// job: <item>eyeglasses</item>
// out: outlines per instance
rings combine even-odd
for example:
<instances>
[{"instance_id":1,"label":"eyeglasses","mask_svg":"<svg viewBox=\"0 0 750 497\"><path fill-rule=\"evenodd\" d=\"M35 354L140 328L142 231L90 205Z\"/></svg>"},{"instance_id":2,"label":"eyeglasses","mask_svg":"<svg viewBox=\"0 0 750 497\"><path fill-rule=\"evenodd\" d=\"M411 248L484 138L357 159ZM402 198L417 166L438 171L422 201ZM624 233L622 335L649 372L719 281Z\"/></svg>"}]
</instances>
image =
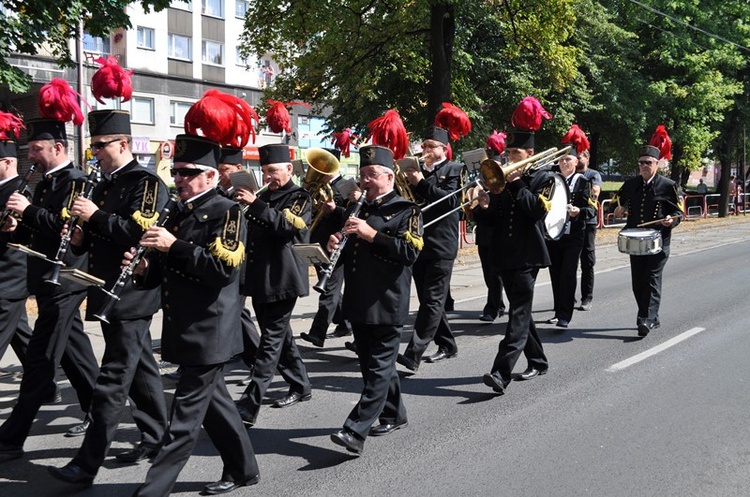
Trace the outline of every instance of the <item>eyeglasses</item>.
<instances>
[{"instance_id":1,"label":"eyeglasses","mask_svg":"<svg viewBox=\"0 0 750 497\"><path fill-rule=\"evenodd\" d=\"M366 179L373 180L377 178L381 175L385 174L387 173L381 172L369 172L367 173L360 173L360 178L362 179Z\"/></svg>"},{"instance_id":2,"label":"eyeglasses","mask_svg":"<svg viewBox=\"0 0 750 497\"><path fill-rule=\"evenodd\" d=\"M431 149L443 147L445 145L438 144L434 144L426 143L428 144L423 144L422 147L423 149L427 149L427 148Z\"/></svg>"},{"instance_id":3,"label":"eyeglasses","mask_svg":"<svg viewBox=\"0 0 750 497\"><path fill-rule=\"evenodd\" d=\"M97 151L102 149L115 142L117 142L121 140L121 138L117 138L112 140L104 142L100 141L101 142L92 143L90 144L90 148L93 152L97 152Z\"/></svg>"},{"instance_id":4,"label":"eyeglasses","mask_svg":"<svg viewBox=\"0 0 750 497\"><path fill-rule=\"evenodd\" d=\"M650 166L654 164L656 162L654 161L638 161L638 165L641 166Z\"/></svg>"},{"instance_id":5,"label":"eyeglasses","mask_svg":"<svg viewBox=\"0 0 750 497\"><path fill-rule=\"evenodd\" d=\"M205 171L201 169L193 168L170 168L170 172L172 176L179 176L183 178L187 178L199 175Z\"/></svg>"}]
</instances>

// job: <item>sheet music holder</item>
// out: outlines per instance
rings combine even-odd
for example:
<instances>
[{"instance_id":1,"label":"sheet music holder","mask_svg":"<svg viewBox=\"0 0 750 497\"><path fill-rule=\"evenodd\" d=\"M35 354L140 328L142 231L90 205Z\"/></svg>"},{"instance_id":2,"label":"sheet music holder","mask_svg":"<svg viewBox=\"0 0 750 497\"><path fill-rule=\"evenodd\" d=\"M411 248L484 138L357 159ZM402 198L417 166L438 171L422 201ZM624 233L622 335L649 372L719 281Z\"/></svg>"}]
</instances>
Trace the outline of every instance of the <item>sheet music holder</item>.
<instances>
[{"instance_id":1,"label":"sheet music holder","mask_svg":"<svg viewBox=\"0 0 750 497\"><path fill-rule=\"evenodd\" d=\"M6 245L11 248L18 250L30 256L43 259L47 259L47 256L44 254L33 250L23 245L14 243L7 243Z\"/></svg>"},{"instance_id":2,"label":"sheet music holder","mask_svg":"<svg viewBox=\"0 0 750 497\"><path fill-rule=\"evenodd\" d=\"M256 192L259 188L257 181L254 174L246 170L241 170L229 174L229 178L234 188L237 189L241 187L248 189L253 192Z\"/></svg>"},{"instance_id":3,"label":"sheet music holder","mask_svg":"<svg viewBox=\"0 0 750 497\"><path fill-rule=\"evenodd\" d=\"M416 157L405 157L396 161L401 172L406 172L412 170L420 171L419 159Z\"/></svg>"},{"instance_id":4,"label":"sheet music holder","mask_svg":"<svg viewBox=\"0 0 750 497\"><path fill-rule=\"evenodd\" d=\"M478 172L481 166L481 162L487 158L486 150L482 148L462 152L462 158L465 165L469 173Z\"/></svg>"},{"instance_id":5,"label":"sheet music holder","mask_svg":"<svg viewBox=\"0 0 750 497\"><path fill-rule=\"evenodd\" d=\"M331 263L327 255L318 243L309 243L307 244L295 244L292 248L296 255L303 261L308 263L308 265L326 265Z\"/></svg>"},{"instance_id":6,"label":"sheet music holder","mask_svg":"<svg viewBox=\"0 0 750 497\"><path fill-rule=\"evenodd\" d=\"M335 186L338 191L344 198L348 198L350 192L358 188L357 182L352 178L346 178L336 182Z\"/></svg>"},{"instance_id":7,"label":"sheet music holder","mask_svg":"<svg viewBox=\"0 0 750 497\"><path fill-rule=\"evenodd\" d=\"M294 176L295 175L305 176L305 170L304 165L302 160L297 159L291 161L293 168L292 172Z\"/></svg>"},{"instance_id":8,"label":"sheet music holder","mask_svg":"<svg viewBox=\"0 0 750 497\"><path fill-rule=\"evenodd\" d=\"M67 279L85 286L104 286L105 281L88 273L79 269L71 268L63 268L60 272L60 277Z\"/></svg>"}]
</instances>

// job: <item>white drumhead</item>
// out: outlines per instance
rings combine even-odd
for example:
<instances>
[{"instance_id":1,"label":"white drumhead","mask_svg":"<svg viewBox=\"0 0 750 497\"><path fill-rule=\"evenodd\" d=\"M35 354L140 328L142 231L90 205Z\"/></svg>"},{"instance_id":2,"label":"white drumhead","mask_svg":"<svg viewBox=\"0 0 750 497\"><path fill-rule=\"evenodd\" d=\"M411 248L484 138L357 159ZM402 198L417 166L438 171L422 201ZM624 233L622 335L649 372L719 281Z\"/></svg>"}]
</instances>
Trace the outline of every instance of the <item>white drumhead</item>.
<instances>
[{"instance_id":1,"label":"white drumhead","mask_svg":"<svg viewBox=\"0 0 750 497\"><path fill-rule=\"evenodd\" d=\"M568 209L568 204L570 196L569 189L567 183L560 173L553 174L554 180L554 185L551 196L551 207L544 219L545 235L548 239L555 240L559 239L562 235L569 216Z\"/></svg>"}]
</instances>

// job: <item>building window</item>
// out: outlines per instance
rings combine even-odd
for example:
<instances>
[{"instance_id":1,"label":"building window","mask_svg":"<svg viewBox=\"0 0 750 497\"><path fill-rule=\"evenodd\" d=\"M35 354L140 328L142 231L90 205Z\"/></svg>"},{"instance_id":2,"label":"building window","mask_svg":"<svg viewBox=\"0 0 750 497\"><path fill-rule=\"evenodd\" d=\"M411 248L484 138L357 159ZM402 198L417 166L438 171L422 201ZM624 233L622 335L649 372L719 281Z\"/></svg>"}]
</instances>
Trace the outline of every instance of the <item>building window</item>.
<instances>
[{"instance_id":1,"label":"building window","mask_svg":"<svg viewBox=\"0 0 750 497\"><path fill-rule=\"evenodd\" d=\"M239 66L246 67L244 68L249 69L252 61L248 58L247 57L243 57L241 53L240 52L240 48L236 46L236 65Z\"/></svg>"},{"instance_id":2,"label":"building window","mask_svg":"<svg viewBox=\"0 0 750 497\"><path fill-rule=\"evenodd\" d=\"M223 0L202 0L202 14L208 16L220 18L223 18Z\"/></svg>"},{"instance_id":3,"label":"building window","mask_svg":"<svg viewBox=\"0 0 750 497\"><path fill-rule=\"evenodd\" d=\"M192 41L190 37L173 34L169 34L168 39L169 46L168 49L168 56L172 58L190 61L192 60Z\"/></svg>"},{"instance_id":4,"label":"building window","mask_svg":"<svg viewBox=\"0 0 750 497\"><path fill-rule=\"evenodd\" d=\"M154 39L155 33L154 29L139 26L137 29L137 47L144 49L154 50Z\"/></svg>"},{"instance_id":5,"label":"building window","mask_svg":"<svg viewBox=\"0 0 750 497\"><path fill-rule=\"evenodd\" d=\"M222 65L223 63L223 44L215 41L204 40L202 43L202 61L207 64Z\"/></svg>"},{"instance_id":6,"label":"building window","mask_svg":"<svg viewBox=\"0 0 750 497\"><path fill-rule=\"evenodd\" d=\"M192 6L191 2L179 0L172 0L169 4L169 6L177 9L189 11L192 11Z\"/></svg>"},{"instance_id":7,"label":"building window","mask_svg":"<svg viewBox=\"0 0 750 497\"><path fill-rule=\"evenodd\" d=\"M104 38L94 37L88 33L84 32L83 39L83 47L84 51L97 53L104 54L110 54L110 42L109 38Z\"/></svg>"},{"instance_id":8,"label":"building window","mask_svg":"<svg viewBox=\"0 0 750 497\"><path fill-rule=\"evenodd\" d=\"M188 102L170 101L170 124L174 126L184 126L184 118L186 114L190 108L192 104Z\"/></svg>"},{"instance_id":9,"label":"building window","mask_svg":"<svg viewBox=\"0 0 750 497\"><path fill-rule=\"evenodd\" d=\"M244 19L247 11L249 7L249 1L241 0L236 0L235 5L235 17Z\"/></svg>"},{"instance_id":10,"label":"building window","mask_svg":"<svg viewBox=\"0 0 750 497\"><path fill-rule=\"evenodd\" d=\"M145 124L154 124L154 98L137 97L133 97L131 101L131 122Z\"/></svg>"}]
</instances>

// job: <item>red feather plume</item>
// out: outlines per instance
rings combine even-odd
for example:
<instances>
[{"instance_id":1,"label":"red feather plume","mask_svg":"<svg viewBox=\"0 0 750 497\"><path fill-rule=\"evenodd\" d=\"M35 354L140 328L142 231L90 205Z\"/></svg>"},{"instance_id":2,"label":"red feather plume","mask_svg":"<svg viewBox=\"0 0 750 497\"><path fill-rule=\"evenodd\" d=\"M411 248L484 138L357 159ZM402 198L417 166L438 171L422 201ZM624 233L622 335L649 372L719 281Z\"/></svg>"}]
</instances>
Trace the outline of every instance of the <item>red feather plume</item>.
<instances>
[{"instance_id":1,"label":"red feather plume","mask_svg":"<svg viewBox=\"0 0 750 497\"><path fill-rule=\"evenodd\" d=\"M351 146L357 147L357 143L360 138L352 132L351 128L347 128L342 131L333 133L333 143L335 148L341 151L341 155L345 157L350 157L350 150Z\"/></svg>"},{"instance_id":2,"label":"red feather plume","mask_svg":"<svg viewBox=\"0 0 750 497\"><path fill-rule=\"evenodd\" d=\"M404 124L398 112L394 110L388 110L384 115L371 121L367 126L371 133L369 139L373 145L377 145L384 146L390 149L394 155L394 160L402 159L408 151L409 145L409 138Z\"/></svg>"},{"instance_id":3,"label":"red feather plume","mask_svg":"<svg viewBox=\"0 0 750 497\"><path fill-rule=\"evenodd\" d=\"M448 102L443 102L443 107L437 114L435 118L434 124L445 129L449 132L450 139L454 141L469 134L472 128L471 122L467 114L459 108Z\"/></svg>"},{"instance_id":4,"label":"red feather plume","mask_svg":"<svg viewBox=\"0 0 750 497\"><path fill-rule=\"evenodd\" d=\"M100 57L94 61L103 66L97 70L92 79L92 92L96 100L103 104L102 98L121 98L123 103L130 100L133 91L131 79L132 70L128 71L122 68L114 56L109 55L107 59Z\"/></svg>"},{"instance_id":5,"label":"red feather plume","mask_svg":"<svg viewBox=\"0 0 750 497\"><path fill-rule=\"evenodd\" d=\"M26 129L21 118L14 114L0 111L0 139L5 140L17 140L20 136L20 129Z\"/></svg>"},{"instance_id":6,"label":"red feather plume","mask_svg":"<svg viewBox=\"0 0 750 497\"><path fill-rule=\"evenodd\" d=\"M540 129L542 122L542 118L551 119L552 115L542 107L541 103L534 97L528 96L519 103L512 116L511 121L511 125L520 129L532 131L536 131Z\"/></svg>"},{"instance_id":7,"label":"red feather plume","mask_svg":"<svg viewBox=\"0 0 750 497\"><path fill-rule=\"evenodd\" d=\"M506 133L500 133L496 131L498 130L493 130L492 135L488 136L485 143L485 148L490 149L494 151L499 155L503 153L506 147Z\"/></svg>"},{"instance_id":8,"label":"red feather plume","mask_svg":"<svg viewBox=\"0 0 750 497\"><path fill-rule=\"evenodd\" d=\"M659 149L660 151L660 157L671 161L672 155L672 143L670 138L664 125L659 125L656 129L651 139L649 144Z\"/></svg>"},{"instance_id":9,"label":"red feather plume","mask_svg":"<svg viewBox=\"0 0 750 497\"><path fill-rule=\"evenodd\" d=\"M84 116L79 104L78 95L69 85L65 80L58 78L54 78L51 82L45 85L40 89L38 97L38 103L41 115L45 118L57 120L63 122L68 122L72 121L75 125L81 125L84 120Z\"/></svg>"},{"instance_id":10,"label":"red feather plume","mask_svg":"<svg viewBox=\"0 0 750 497\"><path fill-rule=\"evenodd\" d=\"M566 134L564 136L561 141L562 144L570 144L576 147L577 154L580 154L591 147L588 139L582 129L577 125L573 124Z\"/></svg>"},{"instance_id":11,"label":"red feather plume","mask_svg":"<svg viewBox=\"0 0 750 497\"><path fill-rule=\"evenodd\" d=\"M291 101L293 102L284 102L273 100L267 100L266 103L270 105L266 113L266 119L269 129L274 133L280 133L283 131L287 133L291 133L291 117L286 107L288 106L299 105L310 107L310 105L303 102Z\"/></svg>"},{"instance_id":12,"label":"red feather plume","mask_svg":"<svg viewBox=\"0 0 750 497\"><path fill-rule=\"evenodd\" d=\"M256 136L253 119L257 125L259 119L257 113L247 102L240 98L217 90L212 89L207 91L201 99L191 106L186 115L184 125L186 133L194 135L202 135L211 140L219 143L223 146L242 148L246 145L251 136L254 144Z\"/></svg>"}]
</instances>

